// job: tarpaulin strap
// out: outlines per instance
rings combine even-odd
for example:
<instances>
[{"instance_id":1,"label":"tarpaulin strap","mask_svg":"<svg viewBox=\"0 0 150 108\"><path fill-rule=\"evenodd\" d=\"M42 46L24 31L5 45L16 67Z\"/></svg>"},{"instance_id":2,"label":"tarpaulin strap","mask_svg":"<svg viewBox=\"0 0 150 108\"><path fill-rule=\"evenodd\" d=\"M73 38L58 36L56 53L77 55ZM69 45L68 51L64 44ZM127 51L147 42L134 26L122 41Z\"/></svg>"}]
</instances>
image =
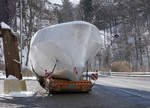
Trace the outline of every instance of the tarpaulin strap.
<instances>
[{"instance_id":1,"label":"tarpaulin strap","mask_svg":"<svg viewBox=\"0 0 150 108\"><path fill-rule=\"evenodd\" d=\"M31 62L32 71L36 76L38 79L40 77L36 72Z\"/></svg>"},{"instance_id":2,"label":"tarpaulin strap","mask_svg":"<svg viewBox=\"0 0 150 108\"><path fill-rule=\"evenodd\" d=\"M49 72L51 73L45 73L45 77L44 75L43 78L46 78L51 80L52 78L52 73L54 72Z\"/></svg>"},{"instance_id":3,"label":"tarpaulin strap","mask_svg":"<svg viewBox=\"0 0 150 108\"><path fill-rule=\"evenodd\" d=\"M57 59L56 62L52 70L52 72L47 73L46 71L45 76L42 77L49 79L50 80L52 80L52 74L54 71L56 67L56 63L59 61Z\"/></svg>"}]
</instances>

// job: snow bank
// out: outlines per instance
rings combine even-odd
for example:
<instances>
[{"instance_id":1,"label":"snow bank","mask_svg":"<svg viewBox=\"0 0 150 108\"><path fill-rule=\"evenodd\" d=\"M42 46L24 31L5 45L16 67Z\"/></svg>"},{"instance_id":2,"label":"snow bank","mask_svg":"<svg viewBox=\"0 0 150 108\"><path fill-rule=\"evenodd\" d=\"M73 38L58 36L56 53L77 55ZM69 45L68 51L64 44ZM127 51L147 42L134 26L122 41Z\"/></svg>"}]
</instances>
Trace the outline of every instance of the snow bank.
<instances>
[{"instance_id":1,"label":"snow bank","mask_svg":"<svg viewBox=\"0 0 150 108\"><path fill-rule=\"evenodd\" d=\"M8 94L0 94L0 97L30 97L34 95L36 93L29 91L25 92L27 91L23 91L21 92L11 92Z\"/></svg>"},{"instance_id":2,"label":"snow bank","mask_svg":"<svg viewBox=\"0 0 150 108\"><path fill-rule=\"evenodd\" d=\"M23 80L37 80L37 77L23 77Z\"/></svg>"},{"instance_id":3,"label":"snow bank","mask_svg":"<svg viewBox=\"0 0 150 108\"><path fill-rule=\"evenodd\" d=\"M8 76L10 77L6 78L6 74L5 76L1 71L0 74L0 79L6 79L6 80L11 79L16 79L19 80L14 76L10 75ZM37 77L23 77L22 81L23 80L37 80Z\"/></svg>"},{"instance_id":4,"label":"snow bank","mask_svg":"<svg viewBox=\"0 0 150 108\"><path fill-rule=\"evenodd\" d=\"M18 80L19 79L12 75L9 75L7 79L6 77L6 80L13 79L14 79Z\"/></svg>"},{"instance_id":5,"label":"snow bank","mask_svg":"<svg viewBox=\"0 0 150 108\"><path fill-rule=\"evenodd\" d=\"M7 77L2 73L4 72L0 72L0 79L5 79Z\"/></svg>"},{"instance_id":6,"label":"snow bank","mask_svg":"<svg viewBox=\"0 0 150 108\"><path fill-rule=\"evenodd\" d=\"M103 47L103 37L101 32L93 25L89 23L81 21L75 21L73 22L59 24L47 27L38 31L33 37L31 41L30 51L29 58L30 63L32 64L35 69L36 72L40 75L44 75L46 69L49 73L53 69L55 62L57 65L55 71L52 76L58 78L63 78L75 81L79 80L83 70L85 66L86 61L95 56L99 50ZM74 71L75 66L78 72L74 72Z\"/></svg>"}]
</instances>

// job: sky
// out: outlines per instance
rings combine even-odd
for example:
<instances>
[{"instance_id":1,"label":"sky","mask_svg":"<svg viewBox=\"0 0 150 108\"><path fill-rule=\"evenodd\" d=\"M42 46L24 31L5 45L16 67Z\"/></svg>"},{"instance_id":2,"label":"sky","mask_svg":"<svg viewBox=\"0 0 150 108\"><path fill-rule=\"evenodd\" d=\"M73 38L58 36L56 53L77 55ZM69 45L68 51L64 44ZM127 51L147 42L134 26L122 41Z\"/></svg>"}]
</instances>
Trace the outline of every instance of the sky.
<instances>
[{"instance_id":1,"label":"sky","mask_svg":"<svg viewBox=\"0 0 150 108\"><path fill-rule=\"evenodd\" d=\"M61 4L61 0L48 0L53 3ZM74 4L78 4L80 0L69 0Z\"/></svg>"}]
</instances>

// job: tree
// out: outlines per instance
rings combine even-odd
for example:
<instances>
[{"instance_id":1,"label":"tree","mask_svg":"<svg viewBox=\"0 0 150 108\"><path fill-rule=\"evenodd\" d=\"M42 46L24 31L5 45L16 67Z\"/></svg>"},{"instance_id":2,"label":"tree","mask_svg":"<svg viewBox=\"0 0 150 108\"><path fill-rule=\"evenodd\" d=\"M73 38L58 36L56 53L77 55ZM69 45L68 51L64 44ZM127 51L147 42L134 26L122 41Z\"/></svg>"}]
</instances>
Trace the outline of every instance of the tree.
<instances>
[{"instance_id":1,"label":"tree","mask_svg":"<svg viewBox=\"0 0 150 108\"><path fill-rule=\"evenodd\" d=\"M23 29L22 33L23 37L23 49L26 48L27 48L27 55L25 59L26 61L25 65L29 64L28 63L28 60L30 48L30 45L31 39L35 32L44 27L48 26L52 24L56 24L57 23L55 15L53 12L54 11L50 8L55 8L55 5L51 4L48 0L24 0L22 1L23 3L23 12L22 10L23 18L22 20L23 24ZM18 4L17 11L18 9L19 11L20 6L19 8L19 2ZM18 10L17 12L18 17L17 15L18 18L19 16L19 12Z\"/></svg>"},{"instance_id":2,"label":"tree","mask_svg":"<svg viewBox=\"0 0 150 108\"><path fill-rule=\"evenodd\" d=\"M63 22L62 14L58 8L56 7L54 10L55 15L56 14L58 22L59 23Z\"/></svg>"},{"instance_id":3,"label":"tree","mask_svg":"<svg viewBox=\"0 0 150 108\"><path fill-rule=\"evenodd\" d=\"M68 1L70 0L62 0L63 6L62 4L62 9L60 10L61 14L61 18L58 12L58 14L61 19L62 17L62 22L66 22L73 21L74 17L73 19L73 8L71 2Z\"/></svg>"},{"instance_id":4,"label":"tree","mask_svg":"<svg viewBox=\"0 0 150 108\"><path fill-rule=\"evenodd\" d=\"M10 26L12 27L13 25L14 18L16 11L16 0L0 0L0 22L4 22Z\"/></svg>"},{"instance_id":5,"label":"tree","mask_svg":"<svg viewBox=\"0 0 150 108\"><path fill-rule=\"evenodd\" d=\"M83 19L84 21L91 22L93 18L93 13L92 0L81 0L80 3L81 10L82 8L84 13Z\"/></svg>"}]
</instances>

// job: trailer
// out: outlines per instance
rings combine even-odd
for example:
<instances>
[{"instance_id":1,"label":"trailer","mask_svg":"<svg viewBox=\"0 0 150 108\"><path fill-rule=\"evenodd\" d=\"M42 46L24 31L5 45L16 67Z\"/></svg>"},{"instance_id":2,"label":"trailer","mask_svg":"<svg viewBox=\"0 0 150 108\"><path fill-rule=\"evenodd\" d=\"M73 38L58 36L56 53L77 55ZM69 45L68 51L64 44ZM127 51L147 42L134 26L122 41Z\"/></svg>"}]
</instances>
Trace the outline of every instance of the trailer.
<instances>
[{"instance_id":1,"label":"trailer","mask_svg":"<svg viewBox=\"0 0 150 108\"><path fill-rule=\"evenodd\" d=\"M94 73L90 74L87 73L89 72L85 72L85 75L84 72L79 81L72 81L65 79L60 79L54 78L52 77L52 73L54 72L56 65L55 63L55 65L52 72L47 73L43 76L38 76L35 71L33 67L32 66L32 70L36 75L41 86L49 92L49 94L52 93L59 93L57 92L61 93L66 92L64 93L68 92L66 93L71 92L71 93L74 92L87 93L91 91L93 86L95 83L95 82L98 78L98 71Z\"/></svg>"},{"instance_id":2,"label":"trailer","mask_svg":"<svg viewBox=\"0 0 150 108\"><path fill-rule=\"evenodd\" d=\"M43 87L50 93L55 93L60 92L58 93L62 92L60 93L64 92L68 92L66 93L71 92L71 93L74 92L82 92L87 93L91 91L94 84L91 80L84 80L82 79L78 81L72 81L61 79L57 79L53 78L49 79L50 78L45 78L45 76L41 76L43 77L40 77L39 81L42 87Z\"/></svg>"},{"instance_id":3,"label":"trailer","mask_svg":"<svg viewBox=\"0 0 150 108\"><path fill-rule=\"evenodd\" d=\"M77 81L71 81L59 79L53 79L49 80L46 80L48 85L45 86L46 88L49 92L49 93L64 92L88 92L92 90L93 85L91 81L85 80L80 80L76 82Z\"/></svg>"}]
</instances>

